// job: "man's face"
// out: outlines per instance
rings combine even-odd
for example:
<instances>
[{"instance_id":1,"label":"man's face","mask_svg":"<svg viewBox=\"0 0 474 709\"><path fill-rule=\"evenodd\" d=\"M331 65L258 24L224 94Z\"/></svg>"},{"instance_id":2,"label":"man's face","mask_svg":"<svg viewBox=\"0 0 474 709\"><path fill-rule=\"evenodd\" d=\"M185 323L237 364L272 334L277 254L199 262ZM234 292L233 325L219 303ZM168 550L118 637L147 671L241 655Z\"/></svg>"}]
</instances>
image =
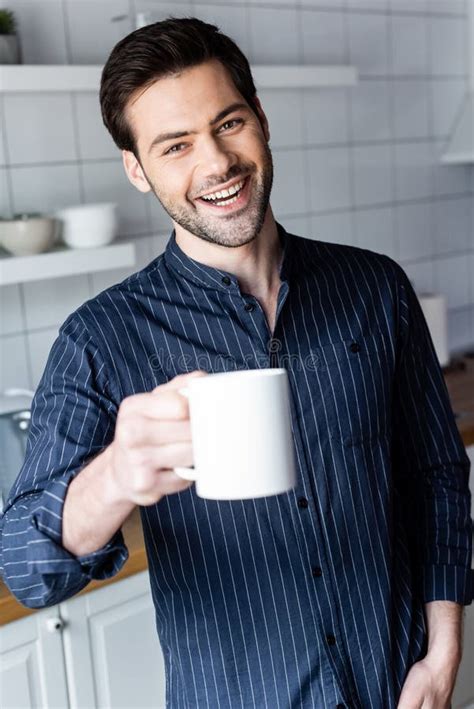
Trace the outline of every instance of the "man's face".
<instances>
[{"instance_id":1,"label":"man's face","mask_svg":"<svg viewBox=\"0 0 474 709\"><path fill-rule=\"evenodd\" d=\"M267 121L257 99L257 105L262 124L237 90L221 62L213 60L184 71L180 74L161 79L134 97L128 104L126 115L135 137L140 164L132 153L123 150L124 165L129 179L142 192L153 191L175 224L190 233L210 242L231 247L239 246L253 240L261 230L268 207L273 175Z\"/></svg>"}]
</instances>

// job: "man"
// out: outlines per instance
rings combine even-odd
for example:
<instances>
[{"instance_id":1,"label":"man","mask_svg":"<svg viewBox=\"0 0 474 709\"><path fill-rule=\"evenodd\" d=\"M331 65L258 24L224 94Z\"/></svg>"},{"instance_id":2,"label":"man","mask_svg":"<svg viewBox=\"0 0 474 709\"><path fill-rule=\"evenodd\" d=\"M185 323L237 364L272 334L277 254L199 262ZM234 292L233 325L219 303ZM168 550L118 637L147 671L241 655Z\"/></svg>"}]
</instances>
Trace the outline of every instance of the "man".
<instances>
[{"instance_id":1,"label":"man","mask_svg":"<svg viewBox=\"0 0 474 709\"><path fill-rule=\"evenodd\" d=\"M468 459L457 431L440 367L417 299L403 270L391 258L364 250L291 236L275 222L269 202L273 173L267 121L244 56L231 40L195 18L160 22L132 33L114 48L102 75L101 102L104 121L121 152L128 179L141 192L153 191L171 217L175 229L165 251L146 268L84 304L62 326L35 397L27 456L3 517L3 568L7 585L26 606L39 607L59 602L83 588L90 579L115 575L127 558L120 527L135 506L140 504L159 634L167 670L167 704L172 707L302 707L447 708L461 655L461 609L471 601L470 577L471 533ZM222 502L199 499L190 483L177 477L172 467L193 465L187 402L177 391L189 377L220 370L287 365L293 400L292 418L298 468L298 486L290 493L261 499Z\"/></svg>"}]
</instances>

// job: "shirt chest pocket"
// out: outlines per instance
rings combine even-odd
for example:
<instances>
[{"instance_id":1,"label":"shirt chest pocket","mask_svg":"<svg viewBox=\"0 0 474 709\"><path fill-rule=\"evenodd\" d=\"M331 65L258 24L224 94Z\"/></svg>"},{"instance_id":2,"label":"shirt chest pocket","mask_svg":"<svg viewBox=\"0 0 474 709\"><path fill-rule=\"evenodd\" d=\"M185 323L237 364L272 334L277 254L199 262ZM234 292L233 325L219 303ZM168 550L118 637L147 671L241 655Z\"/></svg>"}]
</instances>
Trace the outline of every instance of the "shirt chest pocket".
<instances>
[{"instance_id":1,"label":"shirt chest pocket","mask_svg":"<svg viewBox=\"0 0 474 709\"><path fill-rule=\"evenodd\" d=\"M338 340L312 350L316 380L315 395L321 397L319 409L323 424L331 438L349 446L357 445L376 440L388 433L390 429L391 389L391 372L390 357L386 349L387 345L379 335L367 335L356 339Z\"/></svg>"}]
</instances>

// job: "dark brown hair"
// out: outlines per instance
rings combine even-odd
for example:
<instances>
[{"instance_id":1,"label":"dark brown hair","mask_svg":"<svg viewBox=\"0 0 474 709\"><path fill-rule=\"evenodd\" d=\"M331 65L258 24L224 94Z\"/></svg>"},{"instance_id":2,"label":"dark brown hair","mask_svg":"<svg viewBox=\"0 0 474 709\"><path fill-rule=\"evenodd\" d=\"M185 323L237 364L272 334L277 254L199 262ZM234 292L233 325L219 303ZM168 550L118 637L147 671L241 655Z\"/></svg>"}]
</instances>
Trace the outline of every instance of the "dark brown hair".
<instances>
[{"instance_id":1,"label":"dark brown hair","mask_svg":"<svg viewBox=\"0 0 474 709\"><path fill-rule=\"evenodd\" d=\"M219 31L218 27L195 18L170 18L141 28L124 37L113 49L102 71L100 94L100 101L103 121L118 148L131 151L138 158L135 138L126 120L125 109L130 98L139 89L143 89L158 79L169 76L212 59L218 59L229 72L237 90L258 116L254 101L256 90L248 61L234 41Z\"/></svg>"}]
</instances>

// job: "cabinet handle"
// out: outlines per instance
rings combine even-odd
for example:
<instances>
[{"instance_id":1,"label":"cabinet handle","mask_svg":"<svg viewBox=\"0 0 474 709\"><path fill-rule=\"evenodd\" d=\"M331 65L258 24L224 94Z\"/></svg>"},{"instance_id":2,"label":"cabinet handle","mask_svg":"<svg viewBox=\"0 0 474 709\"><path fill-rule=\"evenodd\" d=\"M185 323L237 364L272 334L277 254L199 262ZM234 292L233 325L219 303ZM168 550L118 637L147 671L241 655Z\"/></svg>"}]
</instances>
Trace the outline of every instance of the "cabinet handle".
<instances>
[{"instance_id":1,"label":"cabinet handle","mask_svg":"<svg viewBox=\"0 0 474 709\"><path fill-rule=\"evenodd\" d=\"M58 617L51 617L46 620L46 627L47 631L51 633L58 632L62 631L65 626L65 622L62 618Z\"/></svg>"}]
</instances>

